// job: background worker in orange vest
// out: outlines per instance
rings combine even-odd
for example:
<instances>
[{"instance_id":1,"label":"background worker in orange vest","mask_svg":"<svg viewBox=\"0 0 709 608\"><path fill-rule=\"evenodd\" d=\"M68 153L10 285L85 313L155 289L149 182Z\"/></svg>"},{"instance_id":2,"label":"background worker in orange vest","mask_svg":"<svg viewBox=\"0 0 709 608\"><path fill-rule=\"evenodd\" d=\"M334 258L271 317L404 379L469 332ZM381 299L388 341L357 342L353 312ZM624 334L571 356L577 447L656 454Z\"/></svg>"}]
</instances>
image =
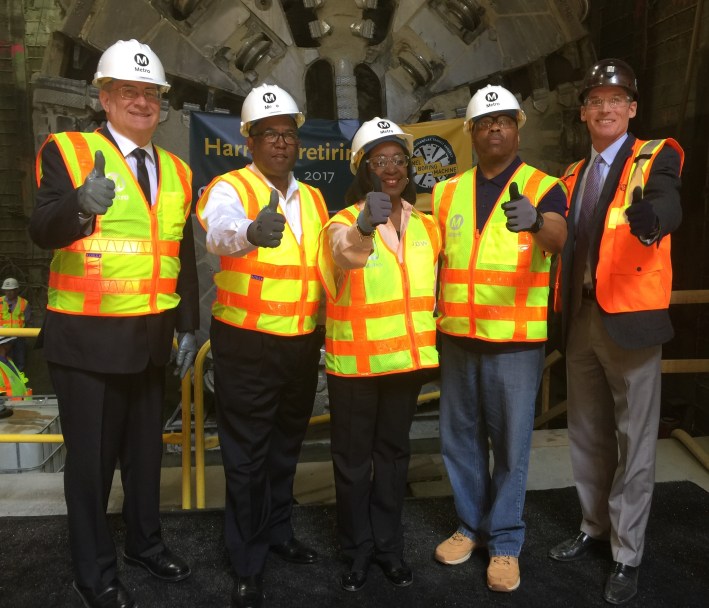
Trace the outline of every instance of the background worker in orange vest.
<instances>
[{"instance_id":1,"label":"background worker in orange vest","mask_svg":"<svg viewBox=\"0 0 709 608\"><path fill-rule=\"evenodd\" d=\"M582 558L595 543L609 540L614 563L605 585L604 600L614 604L623 604L635 595L654 483L655 456L660 410L661 345L674 335L668 312L671 289L670 234L682 221L679 191L683 152L675 140L658 140L645 144L628 132L629 120L636 115L638 90L635 76L629 64L617 59L604 59L591 66L583 81L580 115L590 134L592 147L583 163L576 163L566 177L569 188L569 237L562 255L562 318L567 368L568 428L571 460L583 517L578 535L550 549L550 557L563 562Z\"/></svg>"},{"instance_id":2,"label":"background worker in orange vest","mask_svg":"<svg viewBox=\"0 0 709 608\"><path fill-rule=\"evenodd\" d=\"M212 311L210 338L214 363L217 422L227 486L225 513L225 541L236 577L232 598L232 607L259 607L263 600L263 572L269 550L289 562L306 565L317 561L318 554L295 538L291 520L294 476L302 443L313 408L323 332L315 325L322 291L316 273L317 238L327 218L327 208L319 191L296 180L292 172L299 154L298 129L305 120L290 94L275 85L256 86L243 101L241 129L254 163L215 178L198 201L197 215L207 231L207 249L220 256L221 271L214 277L218 293Z\"/></svg>"},{"instance_id":3,"label":"background worker in orange vest","mask_svg":"<svg viewBox=\"0 0 709 608\"><path fill-rule=\"evenodd\" d=\"M31 308L28 304L27 300L19 295L19 283L15 278L9 277L3 281L2 288L4 295L1 301L0 310L0 327L20 328L31 326ZM26 360L26 344L24 338L19 338L11 343L10 354L16 367L20 371L24 371Z\"/></svg>"},{"instance_id":4,"label":"background worker in orange vest","mask_svg":"<svg viewBox=\"0 0 709 608\"><path fill-rule=\"evenodd\" d=\"M526 528L522 517L536 400L545 356L550 255L560 252L566 237L566 196L558 180L522 162L518 156L519 130L527 119L513 94L503 87L489 85L477 91L468 104L465 123L479 160L476 167L436 185L433 194L433 211L442 232L443 244L438 306L441 341L440 433L443 457L452 486L459 526L455 533L438 545L433 556L440 562L454 566L467 560L474 549L487 547L490 557L486 583L491 590L510 593L520 585L519 558ZM489 443L495 464L489 473Z\"/></svg>"},{"instance_id":5,"label":"background worker in orange vest","mask_svg":"<svg viewBox=\"0 0 709 608\"><path fill-rule=\"evenodd\" d=\"M198 287L190 213L192 173L184 162L150 142L159 121L161 95L169 89L161 62L148 46L134 40L117 42L102 53L94 80L108 123L94 133L67 132L50 135L38 158L39 189L29 233L38 246L55 249L50 269L47 311L40 336L58 402L67 455L64 477L75 588L86 607L127 608L136 604L117 576L116 555L106 511L117 459L120 465L124 494L123 517L126 524L125 563L144 567L155 577L168 581L182 580L191 573L186 561L169 550L161 537L159 514L165 368L170 359L174 332L178 331L177 365L182 376L188 372L198 348L193 332L199 324Z\"/></svg>"},{"instance_id":6,"label":"background worker in orange vest","mask_svg":"<svg viewBox=\"0 0 709 608\"><path fill-rule=\"evenodd\" d=\"M340 586L347 591L357 591L365 585L370 564L375 559L388 579L399 588L412 584L413 573L404 560L404 541L401 519L410 454L409 435L420 389L430 371L438 367L434 316L436 276L441 234L432 218L417 211L410 201L417 200L411 158L414 138L389 120L377 117L363 124L352 139L351 168L356 177L346 194L347 207L332 218L321 234L318 269L327 295L326 366L331 415L331 448L335 474L339 546L350 567L341 577Z\"/></svg>"}]
</instances>

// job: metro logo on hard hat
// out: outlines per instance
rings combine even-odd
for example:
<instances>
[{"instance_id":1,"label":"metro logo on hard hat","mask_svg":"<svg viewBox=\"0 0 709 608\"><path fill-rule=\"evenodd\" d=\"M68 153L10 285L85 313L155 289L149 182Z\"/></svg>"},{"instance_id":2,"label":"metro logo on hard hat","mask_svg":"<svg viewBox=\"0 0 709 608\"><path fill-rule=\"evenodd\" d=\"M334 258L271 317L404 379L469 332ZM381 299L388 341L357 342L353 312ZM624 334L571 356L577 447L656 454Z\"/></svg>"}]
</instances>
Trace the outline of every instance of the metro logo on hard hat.
<instances>
[{"instance_id":1,"label":"metro logo on hard hat","mask_svg":"<svg viewBox=\"0 0 709 608\"><path fill-rule=\"evenodd\" d=\"M263 101L268 104L271 104L275 102L277 98L275 94L271 92L268 92L263 95Z\"/></svg>"},{"instance_id":2,"label":"metro logo on hard hat","mask_svg":"<svg viewBox=\"0 0 709 608\"><path fill-rule=\"evenodd\" d=\"M498 94L495 92L490 92L486 94L486 99L489 104L498 100Z\"/></svg>"},{"instance_id":3,"label":"metro logo on hard hat","mask_svg":"<svg viewBox=\"0 0 709 608\"><path fill-rule=\"evenodd\" d=\"M391 126L389 122L385 121L381 121L377 123L377 126L382 130L391 130Z\"/></svg>"},{"instance_id":4,"label":"metro logo on hard hat","mask_svg":"<svg viewBox=\"0 0 709 608\"><path fill-rule=\"evenodd\" d=\"M141 66L146 67L150 64L149 60L147 56L141 53L137 53L134 57L135 63Z\"/></svg>"}]
</instances>

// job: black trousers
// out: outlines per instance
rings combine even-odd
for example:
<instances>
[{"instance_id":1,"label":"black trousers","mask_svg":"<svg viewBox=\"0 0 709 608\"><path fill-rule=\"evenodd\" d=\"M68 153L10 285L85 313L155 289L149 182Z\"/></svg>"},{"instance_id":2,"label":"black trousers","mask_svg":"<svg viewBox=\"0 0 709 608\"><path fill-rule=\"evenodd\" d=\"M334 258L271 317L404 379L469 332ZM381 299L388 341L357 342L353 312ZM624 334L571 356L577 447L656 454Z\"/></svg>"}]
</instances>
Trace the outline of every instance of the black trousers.
<instances>
[{"instance_id":1,"label":"black trousers","mask_svg":"<svg viewBox=\"0 0 709 608\"><path fill-rule=\"evenodd\" d=\"M416 409L418 396L425 377L420 371L369 377L341 377L328 374L328 386L331 416L331 449L335 475L339 543L343 555L352 561L353 569L359 569L363 562L373 556L380 560L395 564L402 559L404 547L402 514L410 456L409 432Z\"/></svg>"},{"instance_id":2,"label":"black trousers","mask_svg":"<svg viewBox=\"0 0 709 608\"><path fill-rule=\"evenodd\" d=\"M50 375L58 400L59 414L67 452L64 476L65 494L68 516L70 546L76 583L97 592L106 587L116 576L116 554L106 515L109 496L117 461L119 460L124 493L123 518L126 524L125 551L134 555L149 555L162 550L159 515L160 497L160 472L162 453L162 409L164 393L165 369L151 364L142 372L133 374L101 374L48 362Z\"/></svg>"},{"instance_id":3,"label":"black trousers","mask_svg":"<svg viewBox=\"0 0 709 608\"><path fill-rule=\"evenodd\" d=\"M291 521L293 482L301 447L313 409L322 336L320 330L304 336L284 337L234 327L212 318L210 335L215 375L215 398L219 438L226 480L225 541L235 573L241 577L262 573L270 545L288 541L293 535Z\"/></svg>"}]
</instances>

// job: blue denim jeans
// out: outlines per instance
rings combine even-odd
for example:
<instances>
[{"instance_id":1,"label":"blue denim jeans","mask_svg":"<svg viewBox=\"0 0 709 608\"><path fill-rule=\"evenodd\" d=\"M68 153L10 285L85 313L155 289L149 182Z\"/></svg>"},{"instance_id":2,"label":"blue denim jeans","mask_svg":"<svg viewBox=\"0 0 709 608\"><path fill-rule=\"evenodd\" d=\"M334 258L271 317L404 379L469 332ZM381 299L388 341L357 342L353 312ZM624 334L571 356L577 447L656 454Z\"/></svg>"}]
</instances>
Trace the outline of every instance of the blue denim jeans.
<instances>
[{"instance_id":1,"label":"blue denim jeans","mask_svg":"<svg viewBox=\"0 0 709 608\"><path fill-rule=\"evenodd\" d=\"M514 353L480 354L463 349L454 341L443 334L441 344L441 367L440 434L443 458L452 487L456 509L460 522L459 531L481 545L487 545L490 555L519 556L524 539L525 524L522 519L536 399L544 364L544 347ZM490 474L488 437L491 445L494 463Z\"/></svg>"}]
</instances>

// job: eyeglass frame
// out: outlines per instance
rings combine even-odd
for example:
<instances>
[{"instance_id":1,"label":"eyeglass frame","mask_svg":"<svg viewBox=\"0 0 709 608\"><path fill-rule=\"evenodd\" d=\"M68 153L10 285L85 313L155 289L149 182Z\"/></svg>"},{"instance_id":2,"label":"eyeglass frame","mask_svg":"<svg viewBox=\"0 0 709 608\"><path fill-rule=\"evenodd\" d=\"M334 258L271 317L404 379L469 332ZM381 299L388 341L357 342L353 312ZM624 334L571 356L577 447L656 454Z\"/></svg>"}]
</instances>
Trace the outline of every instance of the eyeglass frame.
<instances>
[{"instance_id":1,"label":"eyeglass frame","mask_svg":"<svg viewBox=\"0 0 709 608\"><path fill-rule=\"evenodd\" d=\"M262 137L265 142L271 145L277 145L278 140L282 138L285 145L288 146L296 146L300 141L297 131L291 131L281 132L274 129L266 129L265 131L258 133L250 133L248 137ZM294 141L289 141L290 138Z\"/></svg>"},{"instance_id":2,"label":"eyeglass frame","mask_svg":"<svg viewBox=\"0 0 709 608\"><path fill-rule=\"evenodd\" d=\"M366 164L371 168L382 169L386 169L391 164L398 168L403 168L408 167L411 161L410 156L405 154L398 154L391 156L379 155L365 160Z\"/></svg>"},{"instance_id":3,"label":"eyeglass frame","mask_svg":"<svg viewBox=\"0 0 709 608\"><path fill-rule=\"evenodd\" d=\"M473 130L482 131L489 131L493 125L497 125L502 130L506 130L518 125L518 123L516 119L504 114L494 117L486 116L474 122L473 126ZM509 120L509 124L505 124L499 123L502 118L505 123ZM489 119L490 123L486 124Z\"/></svg>"},{"instance_id":4,"label":"eyeglass frame","mask_svg":"<svg viewBox=\"0 0 709 608\"><path fill-rule=\"evenodd\" d=\"M141 90L134 85L120 85L106 90L110 93L118 91L122 100L133 101L143 96L147 101L159 103L162 98L162 92L159 87L147 87ZM135 96L126 96L125 90L135 91ZM155 90L156 95L147 95L146 92Z\"/></svg>"},{"instance_id":5,"label":"eyeglass frame","mask_svg":"<svg viewBox=\"0 0 709 608\"><path fill-rule=\"evenodd\" d=\"M584 101L583 105L588 109L597 110L602 110L606 103L611 110L628 106L634 101L630 95L614 95L610 98L594 97L587 97Z\"/></svg>"}]
</instances>

